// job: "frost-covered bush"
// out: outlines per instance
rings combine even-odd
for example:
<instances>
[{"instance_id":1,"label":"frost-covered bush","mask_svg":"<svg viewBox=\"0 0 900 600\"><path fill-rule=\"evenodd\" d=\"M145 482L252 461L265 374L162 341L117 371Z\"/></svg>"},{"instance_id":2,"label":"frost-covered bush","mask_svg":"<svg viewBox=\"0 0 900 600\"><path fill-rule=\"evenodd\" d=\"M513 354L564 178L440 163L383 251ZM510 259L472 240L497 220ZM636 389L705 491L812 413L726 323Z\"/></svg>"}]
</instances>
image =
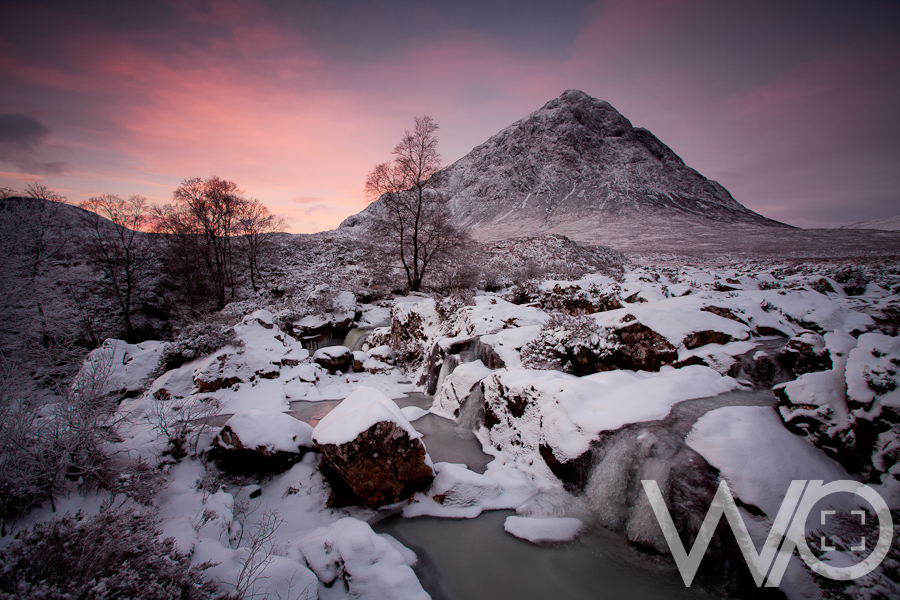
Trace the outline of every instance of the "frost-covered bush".
<instances>
[{"instance_id":1,"label":"frost-covered bush","mask_svg":"<svg viewBox=\"0 0 900 600\"><path fill-rule=\"evenodd\" d=\"M438 300L435 307L443 324L451 324L454 320L459 310L465 306L474 306L474 295L472 291L468 289L457 290L445 297Z\"/></svg>"},{"instance_id":2,"label":"frost-covered bush","mask_svg":"<svg viewBox=\"0 0 900 600\"><path fill-rule=\"evenodd\" d=\"M530 280L523 283L518 283L511 288L502 298L513 304L521 305L531 303L537 301L540 296L540 289L537 281Z\"/></svg>"},{"instance_id":3,"label":"frost-covered bush","mask_svg":"<svg viewBox=\"0 0 900 600\"><path fill-rule=\"evenodd\" d=\"M580 376L603 370L603 362L619 346L614 332L600 326L593 319L586 315L571 315L563 313L553 313L550 318L542 327L538 336L524 346L521 353L523 366L535 369L547 369L558 370Z\"/></svg>"},{"instance_id":4,"label":"frost-covered bush","mask_svg":"<svg viewBox=\"0 0 900 600\"><path fill-rule=\"evenodd\" d=\"M191 566L191 556L177 550L174 538L159 539L160 532L156 515L107 510L91 518L81 513L64 515L45 522L37 522L33 528L18 534L16 542L0 553L0 600L11 600L15 598L84 600L97 599L168 600L173 598L196 600L215 597L217 585L203 577L203 571L211 565Z\"/></svg>"},{"instance_id":5,"label":"frost-covered bush","mask_svg":"<svg viewBox=\"0 0 900 600\"><path fill-rule=\"evenodd\" d=\"M212 353L227 345L234 345L238 344L233 327L235 322L221 317L205 319L186 326L180 331L171 345L167 348L161 362L161 373L180 366L185 363L196 358Z\"/></svg>"},{"instance_id":6,"label":"frost-covered bush","mask_svg":"<svg viewBox=\"0 0 900 600\"><path fill-rule=\"evenodd\" d=\"M846 265L834 274L834 280L841 284L848 295L859 295L864 293L869 282L869 277L863 268L850 265Z\"/></svg>"}]
</instances>

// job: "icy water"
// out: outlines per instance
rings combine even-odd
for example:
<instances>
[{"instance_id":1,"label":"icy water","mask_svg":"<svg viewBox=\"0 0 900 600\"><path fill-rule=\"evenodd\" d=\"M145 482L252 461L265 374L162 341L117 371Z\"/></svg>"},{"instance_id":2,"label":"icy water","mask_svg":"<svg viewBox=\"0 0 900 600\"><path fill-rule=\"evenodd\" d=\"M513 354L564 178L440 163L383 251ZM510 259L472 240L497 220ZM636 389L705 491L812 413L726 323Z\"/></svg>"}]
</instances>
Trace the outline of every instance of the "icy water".
<instances>
[{"instance_id":1,"label":"icy water","mask_svg":"<svg viewBox=\"0 0 900 600\"><path fill-rule=\"evenodd\" d=\"M687 589L671 560L642 553L629 543L625 535L590 523L575 542L539 546L505 533L503 522L512 511L489 511L474 519L445 519L430 517L407 519L392 514L371 523L376 531L390 534L415 552L419 559L415 569L423 586L435 600L545 600L551 598L595 600L689 599L708 600L722 596L695 583ZM465 463L472 471L483 472L491 457L485 455L472 434L460 429L454 422L429 414L414 422L434 462ZM770 391L743 391L679 403L664 421L678 437L686 435L696 420L710 410L728 405L773 405L775 400ZM314 425L340 401L301 402L291 404L293 415ZM430 407L432 398L419 392L397 400L399 406Z\"/></svg>"}]
</instances>

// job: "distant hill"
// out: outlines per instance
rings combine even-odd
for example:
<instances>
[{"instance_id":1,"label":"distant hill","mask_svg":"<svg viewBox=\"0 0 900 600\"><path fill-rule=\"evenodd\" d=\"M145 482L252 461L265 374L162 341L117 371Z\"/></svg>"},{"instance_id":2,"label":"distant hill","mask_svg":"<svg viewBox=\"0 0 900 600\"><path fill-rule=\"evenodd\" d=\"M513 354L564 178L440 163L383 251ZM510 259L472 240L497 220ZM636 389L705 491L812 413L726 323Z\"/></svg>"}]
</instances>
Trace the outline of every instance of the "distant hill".
<instances>
[{"instance_id":1,"label":"distant hill","mask_svg":"<svg viewBox=\"0 0 900 600\"><path fill-rule=\"evenodd\" d=\"M869 229L889 231L900 231L900 215L897 216L879 219L856 223L842 227L845 229Z\"/></svg>"}]
</instances>

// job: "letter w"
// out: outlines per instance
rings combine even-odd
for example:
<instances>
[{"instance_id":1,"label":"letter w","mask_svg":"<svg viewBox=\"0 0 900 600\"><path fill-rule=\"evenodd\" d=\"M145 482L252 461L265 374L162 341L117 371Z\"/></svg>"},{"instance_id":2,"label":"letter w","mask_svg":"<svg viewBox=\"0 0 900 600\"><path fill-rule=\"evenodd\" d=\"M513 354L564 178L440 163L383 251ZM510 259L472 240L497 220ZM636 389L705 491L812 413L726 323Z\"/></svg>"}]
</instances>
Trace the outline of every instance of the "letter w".
<instances>
[{"instance_id":1,"label":"letter w","mask_svg":"<svg viewBox=\"0 0 900 600\"><path fill-rule=\"evenodd\" d=\"M689 554L683 545L662 495L655 480L642 480L643 487L686 586L690 586L722 515L724 513L757 585L761 586L778 550L779 546L787 531L806 484L805 480L793 480L765 542L762 551L758 553L726 483L722 480L702 524ZM786 544L780 551L789 553L793 551L794 544Z\"/></svg>"}]
</instances>

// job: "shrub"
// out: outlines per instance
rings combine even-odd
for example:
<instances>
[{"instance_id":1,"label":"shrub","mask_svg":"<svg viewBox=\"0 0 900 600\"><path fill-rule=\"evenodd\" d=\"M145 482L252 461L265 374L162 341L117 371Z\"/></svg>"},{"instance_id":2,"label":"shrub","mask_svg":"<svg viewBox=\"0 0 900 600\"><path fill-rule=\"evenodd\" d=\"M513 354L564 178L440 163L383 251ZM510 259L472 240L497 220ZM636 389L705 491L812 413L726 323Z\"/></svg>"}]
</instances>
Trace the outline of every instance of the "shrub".
<instances>
[{"instance_id":1,"label":"shrub","mask_svg":"<svg viewBox=\"0 0 900 600\"><path fill-rule=\"evenodd\" d=\"M581 376L603 370L603 359L611 355L618 345L614 332L601 327L591 318L585 314L572 315L561 313L553 313L550 318L542 327L539 336L524 346L521 353L523 366L530 368L559 370Z\"/></svg>"},{"instance_id":2,"label":"shrub","mask_svg":"<svg viewBox=\"0 0 900 600\"><path fill-rule=\"evenodd\" d=\"M75 515L67 514L45 522L37 522L33 528L17 535L17 541L0 553L0 600L25 597L39 599L64 599L68 600L95 599L167 600L171 599L194 600L212 598L217 592L217 586L202 575L211 564L190 566L191 556L177 550L174 538L161 539L156 514L108 510L90 518L80 512Z\"/></svg>"},{"instance_id":3,"label":"shrub","mask_svg":"<svg viewBox=\"0 0 900 600\"><path fill-rule=\"evenodd\" d=\"M210 354L227 345L234 345L238 343L233 327L234 323L220 317L196 322L186 326L178 334L173 343L166 348L165 353L160 363L161 367L155 375L159 375L171 369L177 368L193 359Z\"/></svg>"}]
</instances>

